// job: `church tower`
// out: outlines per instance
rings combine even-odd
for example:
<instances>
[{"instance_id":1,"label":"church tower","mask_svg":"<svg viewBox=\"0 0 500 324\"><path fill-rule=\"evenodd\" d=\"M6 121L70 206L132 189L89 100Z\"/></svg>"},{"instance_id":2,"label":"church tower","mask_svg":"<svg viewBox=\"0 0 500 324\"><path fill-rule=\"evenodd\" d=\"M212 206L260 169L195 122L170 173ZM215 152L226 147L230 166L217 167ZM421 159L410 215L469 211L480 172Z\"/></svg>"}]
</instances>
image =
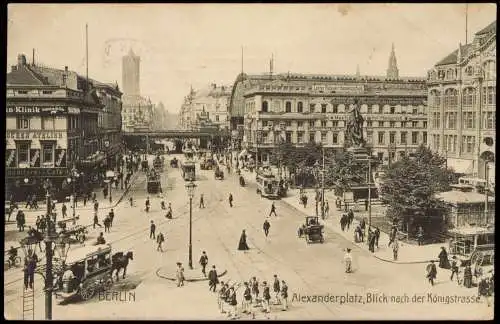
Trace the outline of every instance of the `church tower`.
<instances>
[{"instance_id":1,"label":"church tower","mask_svg":"<svg viewBox=\"0 0 500 324\"><path fill-rule=\"evenodd\" d=\"M130 48L128 55L122 58L122 81L123 91L124 95L129 96L140 96L140 57L135 55L135 53Z\"/></svg>"},{"instance_id":2,"label":"church tower","mask_svg":"<svg viewBox=\"0 0 500 324\"><path fill-rule=\"evenodd\" d=\"M391 53L390 55L388 67L387 72L387 78L390 79L398 79L399 77L399 71L397 67L397 62L395 54L394 44L393 42L392 47Z\"/></svg>"}]
</instances>

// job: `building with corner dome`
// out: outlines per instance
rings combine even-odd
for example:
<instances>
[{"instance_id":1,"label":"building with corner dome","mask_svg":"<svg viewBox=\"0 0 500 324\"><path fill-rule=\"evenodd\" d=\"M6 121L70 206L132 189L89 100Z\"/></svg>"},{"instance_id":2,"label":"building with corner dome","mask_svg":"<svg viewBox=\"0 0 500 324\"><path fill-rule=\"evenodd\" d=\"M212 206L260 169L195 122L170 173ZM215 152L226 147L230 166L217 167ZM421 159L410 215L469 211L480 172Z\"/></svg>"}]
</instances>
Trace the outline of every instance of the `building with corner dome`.
<instances>
[{"instance_id":1,"label":"building with corner dome","mask_svg":"<svg viewBox=\"0 0 500 324\"><path fill-rule=\"evenodd\" d=\"M494 163L495 159L496 125L496 20L483 29L476 33L471 43L463 45L459 44L457 49L438 62L428 73L428 104L429 108L428 121L429 144L432 149L439 152L447 157L448 165L454 168L456 172L489 180L494 184L495 174Z\"/></svg>"}]
</instances>

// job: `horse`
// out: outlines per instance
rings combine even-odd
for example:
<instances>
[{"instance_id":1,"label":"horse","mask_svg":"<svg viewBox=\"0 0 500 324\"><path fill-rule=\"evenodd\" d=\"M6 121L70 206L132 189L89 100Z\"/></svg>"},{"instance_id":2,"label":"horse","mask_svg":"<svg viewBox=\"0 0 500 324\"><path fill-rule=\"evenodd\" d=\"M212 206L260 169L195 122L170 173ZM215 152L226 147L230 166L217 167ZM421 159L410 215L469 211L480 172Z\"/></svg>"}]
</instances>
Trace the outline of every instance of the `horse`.
<instances>
[{"instance_id":1,"label":"horse","mask_svg":"<svg viewBox=\"0 0 500 324\"><path fill-rule=\"evenodd\" d=\"M119 281L119 273L122 268L123 270L123 274L122 278L125 279L126 271L129 261L130 260L128 259L133 260L133 253L134 252L130 251L125 254L122 252L115 253L112 257L112 264L111 277L116 269L116 281Z\"/></svg>"}]
</instances>

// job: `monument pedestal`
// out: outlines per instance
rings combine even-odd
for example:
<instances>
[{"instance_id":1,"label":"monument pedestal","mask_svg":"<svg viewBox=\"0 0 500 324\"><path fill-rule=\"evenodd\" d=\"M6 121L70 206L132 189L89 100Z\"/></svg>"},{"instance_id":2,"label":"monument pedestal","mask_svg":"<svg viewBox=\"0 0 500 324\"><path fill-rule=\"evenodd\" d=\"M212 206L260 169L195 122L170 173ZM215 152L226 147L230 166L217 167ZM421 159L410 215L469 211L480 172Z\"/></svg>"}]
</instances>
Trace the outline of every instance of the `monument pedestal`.
<instances>
[{"instance_id":1,"label":"monument pedestal","mask_svg":"<svg viewBox=\"0 0 500 324\"><path fill-rule=\"evenodd\" d=\"M349 152L353 155L356 160L364 160L368 159L368 152L367 148L363 147L351 147L347 149L347 152Z\"/></svg>"}]
</instances>

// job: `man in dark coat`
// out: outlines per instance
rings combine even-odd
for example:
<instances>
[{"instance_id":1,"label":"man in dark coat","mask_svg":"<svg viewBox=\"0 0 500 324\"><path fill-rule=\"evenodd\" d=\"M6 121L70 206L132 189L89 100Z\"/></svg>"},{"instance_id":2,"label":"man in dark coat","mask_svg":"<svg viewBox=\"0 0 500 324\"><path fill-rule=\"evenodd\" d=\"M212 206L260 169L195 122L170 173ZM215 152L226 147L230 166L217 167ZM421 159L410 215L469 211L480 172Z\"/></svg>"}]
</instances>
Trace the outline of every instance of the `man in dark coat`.
<instances>
[{"instance_id":1,"label":"man in dark coat","mask_svg":"<svg viewBox=\"0 0 500 324\"><path fill-rule=\"evenodd\" d=\"M156 226L153 220L151 220L150 223L151 223L150 226L150 234L149 238L152 239L156 239L155 231L156 227Z\"/></svg>"},{"instance_id":2,"label":"man in dark coat","mask_svg":"<svg viewBox=\"0 0 500 324\"><path fill-rule=\"evenodd\" d=\"M233 196L230 192L228 199L230 207L233 207Z\"/></svg>"},{"instance_id":3,"label":"man in dark coat","mask_svg":"<svg viewBox=\"0 0 500 324\"><path fill-rule=\"evenodd\" d=\"M63 203L61 211L62 211L62 216L64 219L67 215L67 205L66 207L65 203Z\"/></svg>"},{"instance_id":4,"label":"man in dark coat","mask_svg":"<svg viewBox=\"0 0 500 324\"><path fill-rule=\"evenodd\" d=\"M348 231L354 219L354 213L352 209L349 209L348 214L348 221L346 225L347 225L347 226Z\"/></svg>"},{"instance_id":5,"label":"man in dark coat","mask_svg":"<svg viewBox=\"0 0 500 324\"><path fill-rule=\"evenodd\" d=\"M249 248L246 242L246 234L244 229L241 234L239 243L238 248L238 250L249 250Z\"/></svg>"},{"instance_id":6,"label":"man in dark coat","mask_svg":"<svg viewBox=\"0 0 500 324\"><path fill-rule=\"evenodd\" d=\"M427 278L429 282L430 282L433 287L434 283L435 278L436 280L437 274L437 269L433 259L432 261L431 259L431 263L427 265L426 269L427 271Z\"/></svg>"},{"instance_id":7,"label":"man in dark coat","mask_svg":"<svg viewBox=\"0 0 500 324\"><path fill-rule=\"evenodd\" d=\"M275 304L278 305L281 303L280 298L280 281L277 276L276 274L274 275L273 290L275 294Z\"/></svg>"},{"instance_id":8,"label":"man in dark coat","mask_svg":"<svg viewBox=\"0 0 500 324\"><path fill-rule=\"evenodd\" d=\"M267 239L269 233L270 225L270 224L267 219L264 222L263 227L264 233Z\"/></svg>"},{"instance_id":9,"label":"man in dark coat","mask_svg":"<svg viewBox=\"0 0 500 324\"><path fill-rule=\"evenodd\" d=\"M114 212L114 211L112 208L110 212L109 211L110 223L110 227L114 226L113 225L114 215L115 217Z\"/></svg>"},{"instance_id":10,"label":"man in dark coat","mask_svg":"<svg viewBox=\"0 0 500 324\"><path fill-rule=\"evenodd\" d=\"M214 293L216 290L216 286L218 282L218 276L215 265L213 265L211 270L210 270L208 275L209 283L209 290L213 291Z\"/></svg>"},{"instance_id":11,"label":"man in dark coat","mask_svg":"<svg viewBox=\"0 0 500 324\"><path fill-rule=\"evenodd\" d=\"M377 248L378 250L379 246L379 245L380 231L378 227L375 227L374 235L375 239L375 245Z\"/></svg>"},{"instance_id":12,"label":"man in dark coat","mask_svg":"<svg viewBox=\"0 0 500 324\"><path fill-rule=\"evenodd\" d=\"M202 272L205 277L207 277L206 272L206 266L208 263L208 257L205 251L203 251L201 256L199 262L202 267Z\"/></svg>"},{"instance_id":13,"label":"man in dark coat","mask_svg":"<svg viewBox=\"0 0 500 324\"><path fill-rule=\"evenodd\" d=\"M346 226L348 222L348 216L346 214L342 214L342 216L340 220L341 230L344 231Z\"/></svg>"},{"instance_id":14,"label":"man in dark coat","mask_svg":"<svg viewBox=\"0 0 500 324\"><path fill-rule=\"evenodd\" d=\"M270 212L268 216L270 217L272 213L273 214L277 217L276 210L276 208L274 202L272 202L271 208Z\"/></svg>"}]
</instances>

